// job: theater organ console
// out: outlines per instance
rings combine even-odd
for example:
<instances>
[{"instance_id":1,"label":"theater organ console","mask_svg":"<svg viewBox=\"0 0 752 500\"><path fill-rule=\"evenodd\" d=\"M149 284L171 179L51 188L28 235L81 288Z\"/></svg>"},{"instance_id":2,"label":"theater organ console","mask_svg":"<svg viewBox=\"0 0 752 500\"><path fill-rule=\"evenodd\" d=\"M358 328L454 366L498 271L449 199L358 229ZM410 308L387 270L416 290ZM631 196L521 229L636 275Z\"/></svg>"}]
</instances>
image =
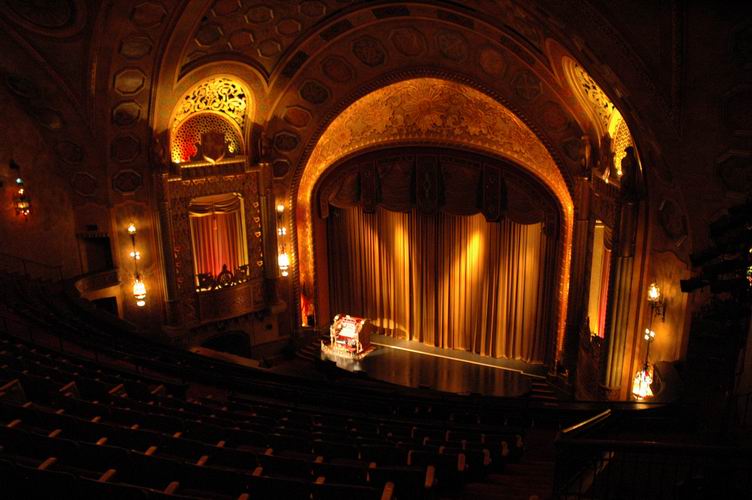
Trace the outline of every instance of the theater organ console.
<instances>
[{"instance_id":1,"label":"theater organ console","mask_svg":"<svg viewBox=\"0 0 752 500\"><path fill-rule=\"evenodd\" d=\"M330 327L330 336L329 343L322 342L322 351L329 354L354 358L359 359L365 356L372 348L370 341L370 337L371 325L367 319L341 314L337 314L334 318L332 325Z\"/></svg>"}]
</instances>

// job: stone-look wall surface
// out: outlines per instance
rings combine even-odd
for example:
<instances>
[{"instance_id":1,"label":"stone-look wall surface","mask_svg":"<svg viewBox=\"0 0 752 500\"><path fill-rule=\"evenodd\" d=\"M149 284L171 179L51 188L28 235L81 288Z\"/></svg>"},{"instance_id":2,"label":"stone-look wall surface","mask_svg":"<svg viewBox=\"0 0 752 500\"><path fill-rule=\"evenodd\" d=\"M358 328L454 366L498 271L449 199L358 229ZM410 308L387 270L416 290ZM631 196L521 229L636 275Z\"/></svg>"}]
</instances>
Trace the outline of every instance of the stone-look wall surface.
<instances>
[{"instance_id":1,"label":"stone-look wall surface","mask_svg":"<svg viewBox=\"0 0 752 500\"><path fill-rule=\"evenodd\" d=\"M16 104L13 97L0 87L0 109L4 110L0 116L0 180L3 184L0 193L0 252L21 257L49 265L61 265L65 277L80 273L79 254L75 237L74 218L68 186L58 170L53 155L34 122ZM23 178L27 192L32 198L32 213L26 218L17 214L13 205L13 198L17 191L15 180L18 175ZM21 167L20 171L12 170L9 165L11 159Z\"/></svg>"}]
</instances>

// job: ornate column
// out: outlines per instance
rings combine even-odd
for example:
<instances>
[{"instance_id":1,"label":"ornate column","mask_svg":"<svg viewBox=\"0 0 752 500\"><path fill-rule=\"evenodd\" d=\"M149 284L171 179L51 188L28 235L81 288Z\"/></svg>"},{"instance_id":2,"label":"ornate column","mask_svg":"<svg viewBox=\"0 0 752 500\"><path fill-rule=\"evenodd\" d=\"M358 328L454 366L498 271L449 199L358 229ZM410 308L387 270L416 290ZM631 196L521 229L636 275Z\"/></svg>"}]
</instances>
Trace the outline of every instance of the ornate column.
<instances>
[{"instance_id":1,"label":"ornate column","mask_svg":"<svg viewBox=\"0 0 752 500\"><path fill-rule=\"evenodd\" d=\"M271 164L262 160L259 164L260 170L260 198L262 222L263 240L265 299L269 307L278 306L280 302L277 286L279 272L277 261L278 257L277 236L276 205L272 185L272 175Z\"/></svg>"},{"instance_id":2,"label":"ornate column","mask_svg":"<svg viewBox=\"0 0 752 500\"><path fill-rule=\"evenodd\" d=\"M562 357L562 364L569 373L569 383L573 382L576 370L579 341L579 335L584 321L589 287L589 279L588 259L590 244L590 211L591 191L589 179L585 176L575 178L575 191L574 195L575 217L573 228L572 253L571 266L569 300L565 334Z\"/></svg>"},{"instance_id":3,"label":"ornate column","mask_svg":"<svg viewBox=\"0 0 752 500\"><path fill-rule=\"evenodd\" d=\"M621 387L625 353L629 334L630 313L633 297L632 291L634 283L640 278L634 275L635 245L638 221L639 203L641 195L637 179L638 171L637 161L632 148L628 147L622 163L622 175L620 192L616 204L612 261L612 269L609 286L609 295L604 355L602 359L600 382L601 396L607 399L614 399L618 397Z\"/></svg>"}]
</instances>

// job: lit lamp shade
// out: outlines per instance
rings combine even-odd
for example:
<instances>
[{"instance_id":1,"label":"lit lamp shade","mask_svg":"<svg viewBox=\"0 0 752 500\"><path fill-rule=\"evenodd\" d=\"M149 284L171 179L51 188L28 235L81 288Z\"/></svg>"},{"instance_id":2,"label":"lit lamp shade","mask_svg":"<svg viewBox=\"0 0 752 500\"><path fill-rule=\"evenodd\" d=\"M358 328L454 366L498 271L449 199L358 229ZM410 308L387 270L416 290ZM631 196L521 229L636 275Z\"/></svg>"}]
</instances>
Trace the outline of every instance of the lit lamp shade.
<instances>
[{"instance_id":1,"label":"lit lamp shade","mask_svg":"<svg viewBox=\"0 0 752 500\"><path fill-rule=\"evenodd\" d=\"M283 250L278 256L278 265L282 276L288 276L288 272L290 264L289 257L287 253Z\"/></svg>"},{"instance_id":2,"label":"lit lamp shade","mask_svg":"<svg viewBox=\"0 0 752 500\"><path fill-rule=\"evenodd\" d=\"M659 287L654 283L650 283L648 290L648 301L652 303L659 303L661 295L661 291Z\"/></svg>"},{"instance_id":3,"label":"lit lamp shade","mask_svg":"<svg viewBox=\"0 0 752 500\"><path fill-rule=\"evenodd\" d=\"M137 306L141 307L145 306L146 290L145 285L138 275L134 281L133 290L133 294L136 301Z\"/></svg>"}]
</instances>

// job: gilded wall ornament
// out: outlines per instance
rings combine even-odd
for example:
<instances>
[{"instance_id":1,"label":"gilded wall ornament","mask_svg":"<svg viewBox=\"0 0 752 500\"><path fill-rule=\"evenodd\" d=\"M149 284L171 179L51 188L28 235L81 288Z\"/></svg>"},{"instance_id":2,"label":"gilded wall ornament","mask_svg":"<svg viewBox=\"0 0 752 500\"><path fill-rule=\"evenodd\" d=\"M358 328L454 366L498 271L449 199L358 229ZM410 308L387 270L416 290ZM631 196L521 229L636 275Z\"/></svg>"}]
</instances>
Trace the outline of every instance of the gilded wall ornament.
<instances>
[{"instance_id":1,"label":"gilded wall ornament","mask_svg":"<svg viewBox=\"0 0 752 500\"><path fill-rule=\"evenodd\" d=\"M227 117L237 124L242 131L244 127L247 107L247 93L239 83L225 77L220 77L201 83L186 95L182 99L176 110L173 120L173 127L177 126L192 114L207 111L218 113Z\"/></svg>"}]
</instances>

